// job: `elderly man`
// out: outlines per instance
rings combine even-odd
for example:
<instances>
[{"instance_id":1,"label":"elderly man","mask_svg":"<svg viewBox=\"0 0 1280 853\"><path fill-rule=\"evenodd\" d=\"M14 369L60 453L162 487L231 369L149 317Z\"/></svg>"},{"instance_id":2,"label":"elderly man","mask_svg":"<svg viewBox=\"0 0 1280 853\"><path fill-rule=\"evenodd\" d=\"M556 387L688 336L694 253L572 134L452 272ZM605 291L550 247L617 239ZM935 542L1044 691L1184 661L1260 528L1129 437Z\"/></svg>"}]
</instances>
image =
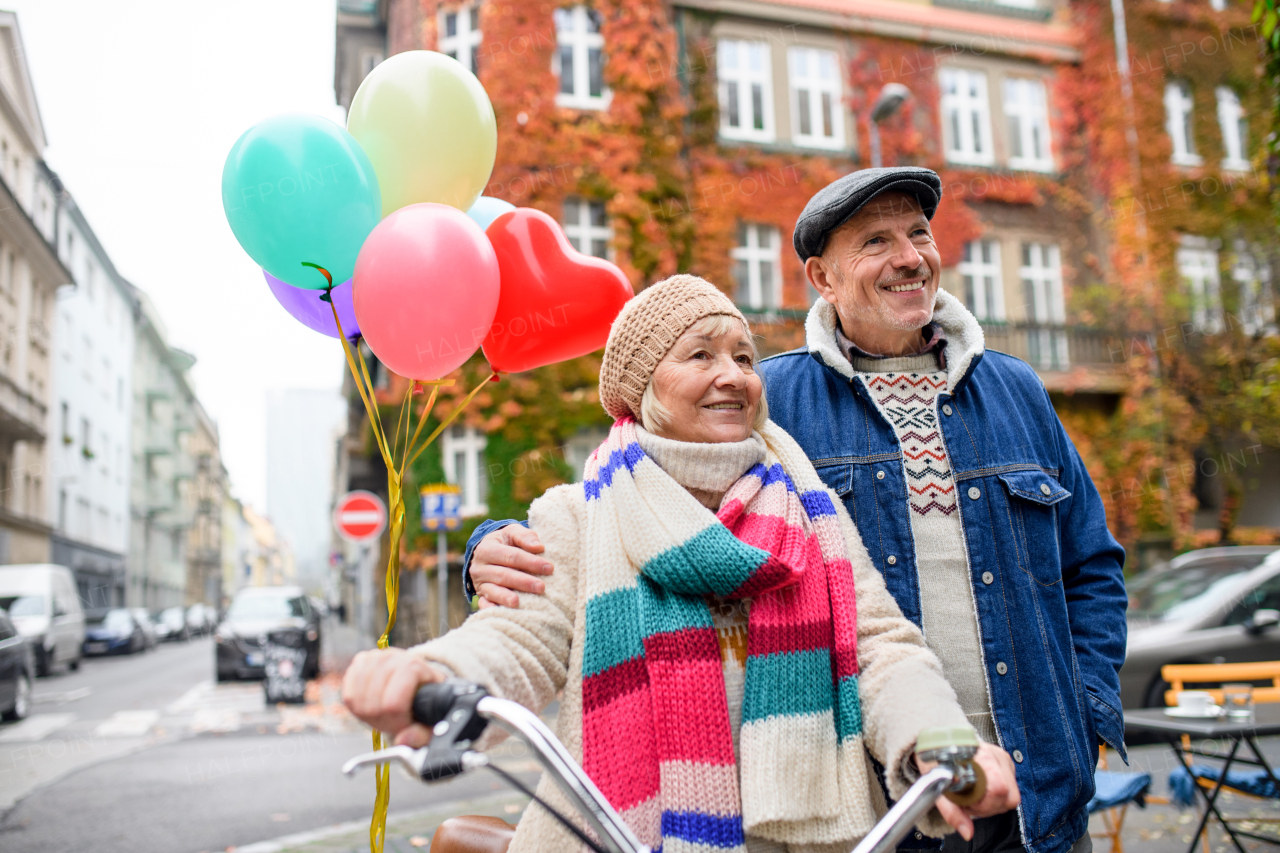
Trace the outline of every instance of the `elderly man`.
<instances>
[{"instance_id":1,"label":"elderly man","mask_svg":"<svg viewBox=\"0 0 1280 853\"><path fill-rule=\"evenodd\" d=\"M939 177L927 168L888 168L857 171L824 188L805 206L792 238L808 279L822 297L807 316L805 347L761 362L771 418L797 439L826 483L843 498L879 571L906 616L921 627L977 732L1013 756L1022 802L1016 812L979 819L971 842L952 834L942 843L946 851L1064 853L1090 850L1086 813L1100 741L1124 753L1118 674L1126 644L1123 550L1108 531L1099 495L1033 369L1013 356L985 351L980 325L958 300L939 288L940 256L929 225L942 193ZM513 604L511 589L540 591L539 575L551 571L532 532L506 522L486 522L471 539L470 580L487 603ZM917 834L907 848L937 846Z\"/></svg>"}]
</instances>

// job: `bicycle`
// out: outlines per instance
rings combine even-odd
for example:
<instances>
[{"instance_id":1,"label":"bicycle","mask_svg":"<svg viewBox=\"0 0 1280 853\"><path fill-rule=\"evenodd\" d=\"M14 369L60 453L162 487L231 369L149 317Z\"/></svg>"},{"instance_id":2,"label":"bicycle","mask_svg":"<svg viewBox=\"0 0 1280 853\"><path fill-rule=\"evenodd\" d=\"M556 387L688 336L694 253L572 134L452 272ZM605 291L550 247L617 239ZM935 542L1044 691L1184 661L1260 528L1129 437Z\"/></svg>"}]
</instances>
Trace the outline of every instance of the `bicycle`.
<instances>
[{"instance_id":1,"label":"bicycle","mask_svg":"<svg viewBox=\"0 0 1280 853\"><path fill-rule=\"evenodd\" d=\"M491 696L482 686L455 677L445 681L421 686L415 696L411 714L416 721L432 729L433 737L427 748L397 746L355 756L341 768L348 777L364 767L397 760L424 782L438 781L487 767L548 811L594 853L649 853L554 734L534 713L515 702ZM963 807L980 801L987 785L982 769L974 760L979 742L971 728L937 728L922 730L917 742L917 761L936 762L936 766L922 775L858 844L851 853L891 853L919 819L944 795ZM490 762L487 756L470 748L491 722L524 742L595 834L593 838L539 797L521 781ZM454 850L504 849L501 838L492 842ZM470 827L472 834L485 835L487 823ZM446 853L433 845L433 853Z\"/></svg>"}]
</instances>

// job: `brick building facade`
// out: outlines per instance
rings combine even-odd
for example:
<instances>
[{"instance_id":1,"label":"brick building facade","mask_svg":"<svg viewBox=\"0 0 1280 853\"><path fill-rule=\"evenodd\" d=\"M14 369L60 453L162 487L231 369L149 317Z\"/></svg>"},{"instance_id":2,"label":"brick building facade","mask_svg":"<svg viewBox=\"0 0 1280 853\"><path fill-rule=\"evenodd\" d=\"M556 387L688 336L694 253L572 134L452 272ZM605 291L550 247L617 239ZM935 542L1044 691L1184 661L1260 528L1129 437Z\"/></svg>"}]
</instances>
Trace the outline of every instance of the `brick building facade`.
<instances>
[{"instance_id":1,"label":"brick building facade","mask_svg":"<svg viewBox=\"0 0 1280 853\"><path fill-rule=\"evenodd\" d=\"M885 165L925 165L941 173L946 192L934 224L944 261L943 287L962 298L983 324L988 346L1026 359L1040 374L1083 452L1127 543L1153 528L1186 531L1215 524L1214 490L1224 486L1197 473L1176 485L1168 473L1198 452L1194 428L1159 441L1161 463L1143 468L1094 446L1123 432L1124 412L1182 369L1154 345L1162 329L1181 329L1179 356L1195 361L1193 337L1215 340L1234 324L1232 347L1271 346L1275 336L1274 233L1263 176L1254 168L1269 104L1248 7L1211 0L1129 1L1126 21L1113 21L1110 5L1088 0L653 0L597 0L586 4L488 0L479 3L340 0L335 90L345 107L363 76L387 54L420 47L447 52L478 72L498 117L498 159L486 194L552 213L580 251L613 258L638 288L680 270L700 273L733 294L761 331L766 352L802 344L802 317L815 296L789 243L795 220L810 195L843 173L871 165L871 134L877 130ZM1268 495L1278 455L1261 447L1245 479L1242 523L1280 528L1280 495ZM901 107L872 126L874 106L891 83L908 89ZM1129 69L1116 61L1117 24L1128 24ZM569 469L576 463L575 435L560 435L556 449ZM1162 519L1147 520L1133 500L1167 508ZM483 455L484 443L468 433L457 446ZM576 439L585 447L604 425L602 417ZM1133 498L1128 477L1153 495Z\"/></svg>"}]
</instances>

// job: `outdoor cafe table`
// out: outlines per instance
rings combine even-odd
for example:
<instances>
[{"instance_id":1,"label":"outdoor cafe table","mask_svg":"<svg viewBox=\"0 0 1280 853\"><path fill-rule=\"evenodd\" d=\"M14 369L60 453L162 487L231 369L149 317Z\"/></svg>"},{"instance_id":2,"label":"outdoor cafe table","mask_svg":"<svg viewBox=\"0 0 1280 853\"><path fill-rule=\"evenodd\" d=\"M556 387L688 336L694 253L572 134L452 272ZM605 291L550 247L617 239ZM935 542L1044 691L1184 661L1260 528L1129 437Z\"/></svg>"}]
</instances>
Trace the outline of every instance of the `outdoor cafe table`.
<instances>
[{"instance_id":1,"label":"outdoor cafe table","mask_svg":"<svg viewBox=\"0 0 1280 853\"><path fill-rule=\"evenodd\" d=\"M1126 731L1148 733L1168 742L1180 764L1190 772L1187 754L1225 760L1218 781L1209 793L1192 776L1192 786L1203 797L1206 808L1187 853L1194 853L1197 842L1211 815L1216 819L1241 853L1246 853L1239 840L1240 836L1275 844L1278 840L1231 828L1215 805L1228 772L1235 763L1245 764L1264 769L1279 791L1280 783L1258 746L1256 738L1280 734L1280 704L1255 704L1255 721L1250 723L1230 721L1225 717L1201 718L1174 717L1166 714L1163 709L1125 710L1124 715ZM1195 739L1223 740L1231 742L1226 754L1203 751L1193 743L1188 749L1181 743L1183 734ZM1243 743L1253 754L1253 758L1237 755Z\"/></svg>"}]
</instances>

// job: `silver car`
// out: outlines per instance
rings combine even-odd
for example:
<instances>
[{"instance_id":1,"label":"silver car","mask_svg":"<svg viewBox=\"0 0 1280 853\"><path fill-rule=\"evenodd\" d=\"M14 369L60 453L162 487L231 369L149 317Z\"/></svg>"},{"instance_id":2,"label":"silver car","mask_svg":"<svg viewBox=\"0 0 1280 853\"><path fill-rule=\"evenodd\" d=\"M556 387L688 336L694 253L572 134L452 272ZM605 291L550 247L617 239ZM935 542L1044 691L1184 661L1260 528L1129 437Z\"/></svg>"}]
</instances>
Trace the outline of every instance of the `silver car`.
<instances>
[{"instance_id":1,"label":"silver car","mask_svg":"<svg viewBox=\"0 0 1280 853\"><path fill-rule=\"evenodd\" d=\"M1168 664L1249 662L1280 660L1280 550L1273 546L1212 548L1188 552L1129 581L1128 640L1125 664L1120 671L1122 704L1125 708L1162 707L1168 686L1160 677L1161 667Z\"/></svg>"}]
</instances>

